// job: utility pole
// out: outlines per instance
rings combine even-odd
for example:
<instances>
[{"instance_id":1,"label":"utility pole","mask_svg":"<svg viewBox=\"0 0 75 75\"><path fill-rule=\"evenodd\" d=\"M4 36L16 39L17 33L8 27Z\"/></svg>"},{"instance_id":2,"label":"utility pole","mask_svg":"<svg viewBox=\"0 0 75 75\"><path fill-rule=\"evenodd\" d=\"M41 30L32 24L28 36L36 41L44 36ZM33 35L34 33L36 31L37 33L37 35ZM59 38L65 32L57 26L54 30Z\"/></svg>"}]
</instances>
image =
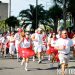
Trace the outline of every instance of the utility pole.
<instances>
[{"instance_id":1,"label":"utility pole","mask_svg":"<svg viewBox=\"0 0 75 75\"><path fill-rule=\"evenodd\" d=\"M66 0L63 0L63 16L64 24L64 28L66 28Z\"/></svg>"},{"instance_id":2,"label":"utility pole","mask_svg":"<svg viewBox=\"0 0 75 75\"><path fill-rule=\"evenodd\" d=\"M37 19L38 12L37 8L38 2L38 0L36 0L36 29L38 27L37 23L38 25L38 17Z\"/></svg>"},{"instance_id":3,"label":"utility pole","mask_svg":"<svg viewBox=\"0 0 75 75\"><path fill-rule=\"evenodd\" d=\"M9 18L11 15L11 0L9 0Z\"/></svg>"}]
</instances>

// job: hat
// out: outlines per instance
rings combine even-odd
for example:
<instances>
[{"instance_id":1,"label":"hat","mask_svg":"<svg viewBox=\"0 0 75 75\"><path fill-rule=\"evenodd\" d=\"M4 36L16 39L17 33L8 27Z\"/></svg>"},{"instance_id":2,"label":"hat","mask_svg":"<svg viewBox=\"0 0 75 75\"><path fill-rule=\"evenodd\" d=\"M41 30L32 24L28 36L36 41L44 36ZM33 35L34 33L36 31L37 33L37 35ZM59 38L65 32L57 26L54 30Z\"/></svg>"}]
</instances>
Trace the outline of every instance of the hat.
<instances>
[{"instance_id":1,"label":"hat","mask_svg":"<svg viewBox=\"0 0 75 75\"><path fill-rule=\"evenodd\" d=\"M19 27L18 32L22 32L24 30L20 28Z\"/></svg>"}]
</instances>

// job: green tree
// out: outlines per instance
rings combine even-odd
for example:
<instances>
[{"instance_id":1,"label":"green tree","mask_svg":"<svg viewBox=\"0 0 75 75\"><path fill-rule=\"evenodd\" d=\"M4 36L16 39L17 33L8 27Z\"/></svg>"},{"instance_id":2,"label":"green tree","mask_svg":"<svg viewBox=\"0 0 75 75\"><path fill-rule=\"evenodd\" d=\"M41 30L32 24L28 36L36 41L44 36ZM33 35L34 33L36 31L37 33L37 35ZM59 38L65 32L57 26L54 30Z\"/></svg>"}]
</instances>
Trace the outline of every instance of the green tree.
<instances>
[{"instance_id":1,"label":"green tree","mask_svg":"<svg viewBox=\"0 0 75 75\"><path fill-rule=\"evenodd\" d=\"M64 24L64 28L66 28L66 24L67 14L67 8L69 1L70 0L53 0L54 2L61 5L63 9L63 16Z\"/></svg>"},{"instance_id":2,"label":"green tree","mask_svg":"<svg viewBox=\"0 0 75 75\"><path fill-rule=\"evenodd\" d=\"M30 20L32 23L32 29L36 30L34 29L38 28L39 23L43 20L44 20L45 16L44 18L46 12L45 11L42 5L40 5L42 4L38 5L35 7L32 5L30 5L30 9L22 10L19 14L19 16L23 17L27 17L29 21ZM37 17L37 25L36 22L36 15ZM36 8L37 10L37 16L36 13Z\"/></svg>"},{"instance_id":3,"label":"green tree","mask_svg":"<svg viewBox=\"0 0 75 75\"><path fill-rule=\"evenodd\" d=\"M72 20L74 26L72 27L75 28L75 0L69 0L68 7L68 12L70 12L72 16L72 18L73 22Z\"/></svg>"},{"instance_id":4,"label":"green tree","mask_svg":"<svg viewBox=\"0 0 75 75\"><path fill-rule=\"evenodd\" d=\"M54 31L57 32L58 20L59 19L63 18L62 17L62 12L63 14L62 9L61 7L60 9L60 5L59 7L56 3L54 6L49 9L48 13L49 17L53 19L54 23Z\"/></svg>"},{"instance_id":5,"label":"green tree","mask_svg":"<svg viewBox=\"0 0 75 75\"><path fill-rule=\"evenodd\" d=\"M5 20L5 24L8 24L10 33L11 31L11 26L14 30L16 28L14 27L19 25L19 22L16 17L12 16L11 16Z\"/></svg>"}]
</instances>

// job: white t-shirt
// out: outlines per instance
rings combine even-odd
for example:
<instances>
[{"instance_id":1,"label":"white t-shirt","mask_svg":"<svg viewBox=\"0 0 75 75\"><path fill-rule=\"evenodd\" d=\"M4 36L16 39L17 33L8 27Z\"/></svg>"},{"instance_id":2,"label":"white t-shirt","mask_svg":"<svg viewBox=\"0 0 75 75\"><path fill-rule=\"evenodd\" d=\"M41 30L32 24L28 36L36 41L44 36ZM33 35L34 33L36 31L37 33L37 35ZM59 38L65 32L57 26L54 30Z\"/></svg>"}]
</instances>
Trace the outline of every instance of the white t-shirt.
<instances>
[{"instance_id":1,"label":"white t-shirt","mask_svg":"<svg viewBox=\"0 0 75 75\"><path fill-rule=\"evenodd\" d=\"M73 39L72 39L74 47L75 49L75 40Z\"/></svg>"},{"instance_id":2,"label":"white t-shirt","mask_svg":"<svg viewBox=\"0 0 75 75\"><path fill-rule=\"evenodd\" d=\"M17 39L19 42L20 38L20 34L18 33L16 33L14 37L16 41Z\"/></svg>"},{"instance_id":3,"label":"white t-shirt","mask_svg":"<svg viewBox=\"0 0 75 75\"><path fill-rule=\"evenodd\" d=\"M29 48L30 46L30 40L29 40L23 39L25 40L21 43L21 47L24 48Z\"/></svg>"},{"instance_id":4,"label":"white t-shirt","mask_svg":"<svg viewBox=\"0 0 75 75\"><path fill-rule=\"evenodd\" d=\"M60 48L63 46L65 46L65 49L57 51L60 53L67 54L70 52L70 48L73 44L73 41L72 40L68 38L64 39L62 38L60 38L56 41L56 45L54 45Z\"/></svg>"},{"instance_id":5,"label":"white t-shirt","mask_svg":"<svg viewBox=\"0 0 75 75\"><path fill-rule=\"evenodd\" d=\"M35 36L35 44L38 45L42 45L43 43L43 39L42 41L43 35L41 34L36 33Z\"/></svg>"}]
</instances>

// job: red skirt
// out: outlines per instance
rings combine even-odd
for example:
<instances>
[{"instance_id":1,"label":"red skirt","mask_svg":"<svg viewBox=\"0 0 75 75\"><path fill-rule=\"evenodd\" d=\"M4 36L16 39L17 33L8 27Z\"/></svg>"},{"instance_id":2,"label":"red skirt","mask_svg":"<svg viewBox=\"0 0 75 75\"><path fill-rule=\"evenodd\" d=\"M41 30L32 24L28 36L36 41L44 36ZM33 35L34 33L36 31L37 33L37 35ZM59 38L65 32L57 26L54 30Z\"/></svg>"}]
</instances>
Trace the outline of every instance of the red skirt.
<instances>
[{"instance_id":1,"label":"red skirt","mask_svg":"<svg viewBox=\"0 0 75 75\"><path fill-rule=\"evenodd\" d=\"M19 51L19 56L23 58L28 58L34 56L35 54L34 50L33 50L30 48L20 48L19 46L18 53Z\"/></svg>"},{"instance_id":2,"label":"red skirt","mask_svg":"<svg viewBox=\"0 0 75 75\"><path fill-rule=\"evenodd\" d=\"M50 46L50 48L45 52L49 55L53 53L56 55L58 52L59 51L53 48L55 47Z\"/></svg>"}]
</instances>

